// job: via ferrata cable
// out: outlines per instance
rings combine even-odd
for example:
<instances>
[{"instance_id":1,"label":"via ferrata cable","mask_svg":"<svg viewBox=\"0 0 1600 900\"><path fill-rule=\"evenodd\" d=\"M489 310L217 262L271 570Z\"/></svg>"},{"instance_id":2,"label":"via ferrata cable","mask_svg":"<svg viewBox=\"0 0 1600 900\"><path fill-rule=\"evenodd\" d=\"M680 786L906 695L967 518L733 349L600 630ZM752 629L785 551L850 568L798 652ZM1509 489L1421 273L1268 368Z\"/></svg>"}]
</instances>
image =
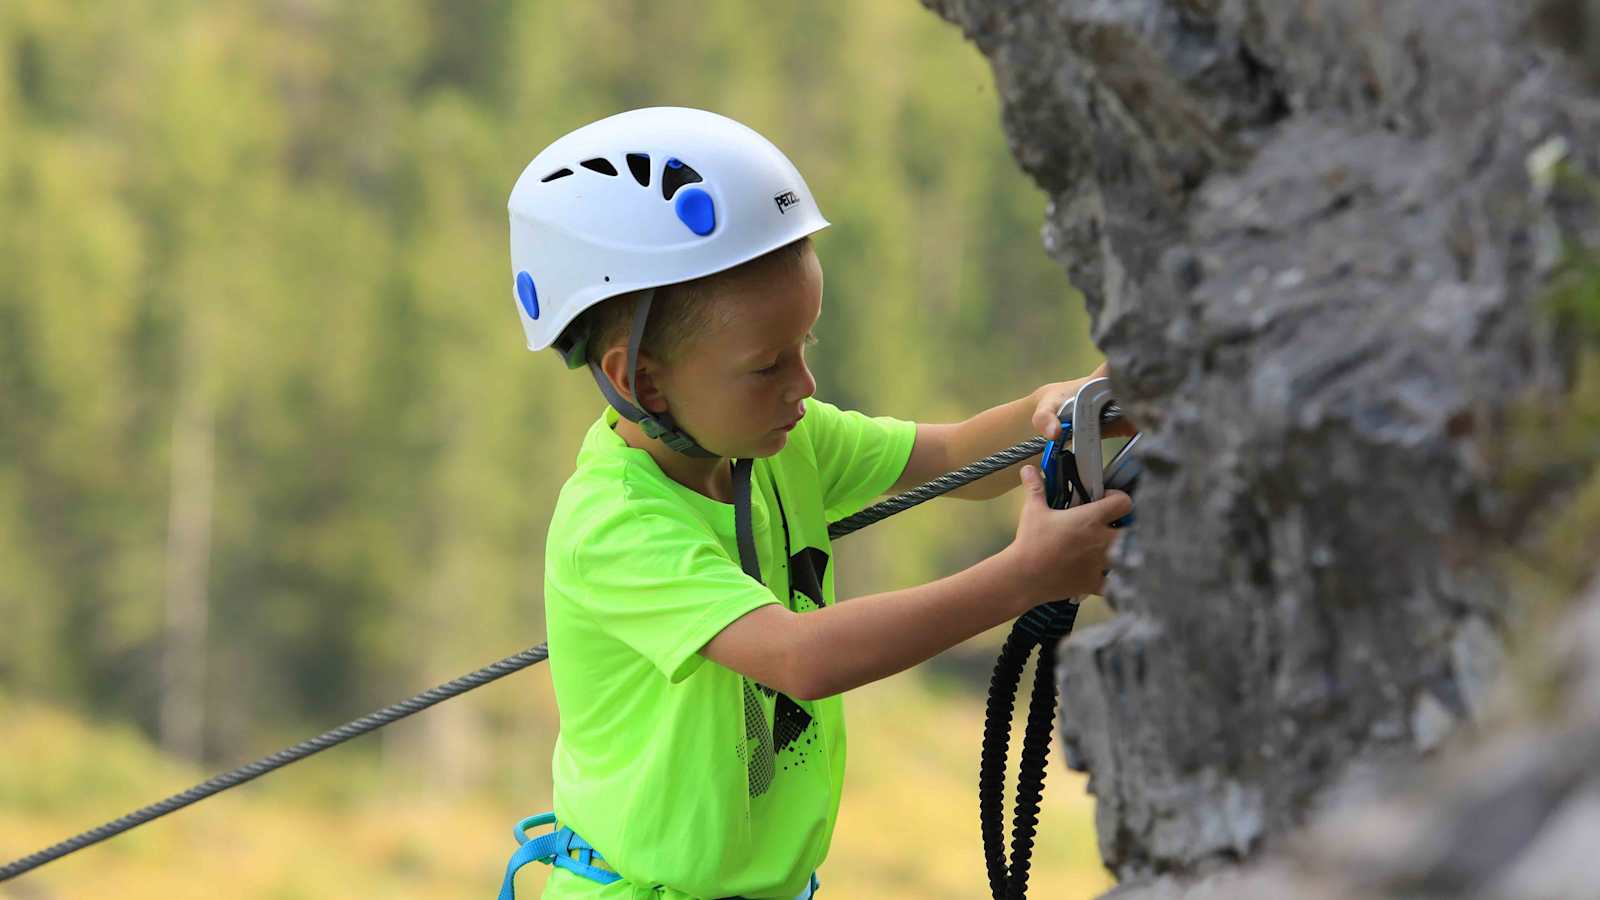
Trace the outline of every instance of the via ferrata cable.
<instances>
[{"instance_id":1,"label":"via ferrata cable","mask_svg":"<svg viewBox=\"0 0 1600 900\"><path fill-rule=\"evenodd\" d=\"M214 777L192 787L0 867L0 882L7 881L49 862L122 833L147 822L420 711L428 707L547 659L548 645L543 643L376 711L250 763ZM828 525L830 539L838 538L1040 453L1048 442L1040 436L1022 442ZM1115 407L1107 410L1107 416L1115 415Z\"/></svg>"}]
</instances>

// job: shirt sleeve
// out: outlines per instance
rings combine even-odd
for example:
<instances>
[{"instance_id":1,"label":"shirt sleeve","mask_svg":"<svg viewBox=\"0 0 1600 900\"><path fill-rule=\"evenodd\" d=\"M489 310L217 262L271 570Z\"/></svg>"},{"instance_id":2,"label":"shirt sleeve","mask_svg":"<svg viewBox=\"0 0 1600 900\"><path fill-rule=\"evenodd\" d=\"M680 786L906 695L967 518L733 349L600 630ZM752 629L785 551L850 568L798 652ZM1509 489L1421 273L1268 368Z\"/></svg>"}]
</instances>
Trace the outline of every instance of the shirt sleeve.
<instances>
[{"instance_id":1,"label":"shirt sleeve","mask_svg":"<svg viewBox=\"0 0 1600 900\"><path fill-rule=\"evenodd\" d=\"M575 604L595 619L599 626L653 663L674 684L693 674L704 659L698 651L728 624L758 607L779 601L765 585L747 575L708 528L669 508L665 501L630 502L635 507L594 525L572 549L572 570L577 578Z\"/></svg>"},{"instance_id":2,"label":"shirt sleeve","mask_svg":"<svg viewBox=\"0 0 1600 900\"><path fill-rule=\"evenodd\" d=\"M858 512L874 499L888 490L904 471L916 437L916 423L888 416L870 417L855 410L844 410L813 397L805 400L807 414L801 423L807 430L815 456L827 521L833 522Z\"/></svg>"}]
</instances>

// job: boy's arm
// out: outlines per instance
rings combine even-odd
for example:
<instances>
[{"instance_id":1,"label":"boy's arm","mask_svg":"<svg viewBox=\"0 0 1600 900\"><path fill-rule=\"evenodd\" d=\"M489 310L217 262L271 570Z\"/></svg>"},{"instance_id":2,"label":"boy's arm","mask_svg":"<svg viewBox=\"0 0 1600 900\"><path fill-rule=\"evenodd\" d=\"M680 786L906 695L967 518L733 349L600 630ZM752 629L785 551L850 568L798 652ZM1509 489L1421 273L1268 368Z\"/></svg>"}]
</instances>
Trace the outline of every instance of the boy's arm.
<instances>
[{"instance_id":1,"label":"boy's arm","mask_svg":"<svg viewBox=\"0 0 1600 900\"><path fill-rule=\"evenodd\" d=\"M955 424L917 424L916 438L905 468L887 493L903 492L1032 437L1031 417L1036 405L1035 394L987 410L963 422ZM1024 460L949 492L946 496L970 500L987 500L1004 494L1018 483L1018 468L1033 460Z\"/></svg>"},{"instance_id":2,"label":"boy's arm","mask_svg":"<svg viewBox=\"0 0 1600 900\"><path fill-rule=\"evenodd\" d=\"M1015 539L1004 549L961 572L922 586L875 594L797 615L778 603L763 604L731 621L699 648L699 655L801 700L827 697L900 672L1043 602L1101 591L1111 548L1121 533L1111 525L1132 510L1131 499L1122 491L1108 491L1105 498L1068 509L1048 508L1041 473L1029 467L1021 480L1028 486Z\"/></svg>"},{"instance_id":3,"label":"boy's arm","mask_svg":"<svg viewBox=\"0 0 1600 900\"><path fill-rule=\"evenodd\" d=\"M776 603L757 608L729 624L700 650L703 656L794 698L811 700L829 696L903 671L967 639L1016 617L1035 605L1056 598L1040 596L1039 585L1023 577L1011 546L963 571L925 585L867 596L798 615Z\"/></svg>"},{"instance_id":4,"label":"boy's arm","mask_svg":"<svg viewBox=\"0 0 1600 900\"><path fill-rule=\"evenodd\" d=\"M1104 363L1084 378L1043 385L1023 398L991 408L957 424L918 424L915 442L904 471L887 492L900 493L1038 435L1054 438L1058 423L1054 415L1061 404L1073 396L1086 381L1106 375ZM986 500L1001 496L1019 484L1019 468L1034 460L1025 459L950 492L946 495L971 500ZM1106 435L1131 434L1130 429L1120 426L1107 430Z\"/></svg>"}]
</instances>

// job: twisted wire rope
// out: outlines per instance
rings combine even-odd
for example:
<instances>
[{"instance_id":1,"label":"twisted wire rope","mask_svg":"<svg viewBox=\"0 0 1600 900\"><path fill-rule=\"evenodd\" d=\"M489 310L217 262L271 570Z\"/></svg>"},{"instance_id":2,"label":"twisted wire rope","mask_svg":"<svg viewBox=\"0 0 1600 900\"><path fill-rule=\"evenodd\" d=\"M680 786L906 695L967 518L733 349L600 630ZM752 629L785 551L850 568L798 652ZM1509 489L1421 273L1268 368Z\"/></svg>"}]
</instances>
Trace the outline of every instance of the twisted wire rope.
<instances>
[{"instance_id":1,"label":"twisted wire rope","mask_svg":"<svg viewBox=\"0 0 1600 900\"><path fill-rule=\"evenodd\" d=\"M346 723L321 734L207 780L192 787L0 867L0 882L7 881L35 868L322 751L547 659L548 645L543 643ZM872 506L829 526L830 539L841 537L1042 452L1048 440L1037 436ZM1102 421L1111 421L1121 414L1114 405L1107 407Z\"/></svg>"}]
</instances>

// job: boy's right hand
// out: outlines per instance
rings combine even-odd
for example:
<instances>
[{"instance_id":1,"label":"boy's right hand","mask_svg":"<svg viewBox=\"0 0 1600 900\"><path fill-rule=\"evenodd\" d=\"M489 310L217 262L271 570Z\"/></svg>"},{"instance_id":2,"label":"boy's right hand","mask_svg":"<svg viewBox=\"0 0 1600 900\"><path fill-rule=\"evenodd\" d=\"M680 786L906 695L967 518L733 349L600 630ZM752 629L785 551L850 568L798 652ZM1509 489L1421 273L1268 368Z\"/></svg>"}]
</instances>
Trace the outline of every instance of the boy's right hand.
<instances>
[{"instance_id":1,"label":"boy's right hand","mask_svg":"<svg viewBox=\"0 0 1600 900\"><path fill-rule=\"evenodd\" d=\"M1023 592L1029 608L1040 603L1102 591L1109 552L1121 531L1109 526L1132 510L1132 499L1122 491L1108 490L1103 499L1068 509L1053 509L1047 504L1042 476L1036 467L1029 465L1020 470L1025 496L1016 536L1010 548L1027 588Z\"/></svg>"}]
</instances>

